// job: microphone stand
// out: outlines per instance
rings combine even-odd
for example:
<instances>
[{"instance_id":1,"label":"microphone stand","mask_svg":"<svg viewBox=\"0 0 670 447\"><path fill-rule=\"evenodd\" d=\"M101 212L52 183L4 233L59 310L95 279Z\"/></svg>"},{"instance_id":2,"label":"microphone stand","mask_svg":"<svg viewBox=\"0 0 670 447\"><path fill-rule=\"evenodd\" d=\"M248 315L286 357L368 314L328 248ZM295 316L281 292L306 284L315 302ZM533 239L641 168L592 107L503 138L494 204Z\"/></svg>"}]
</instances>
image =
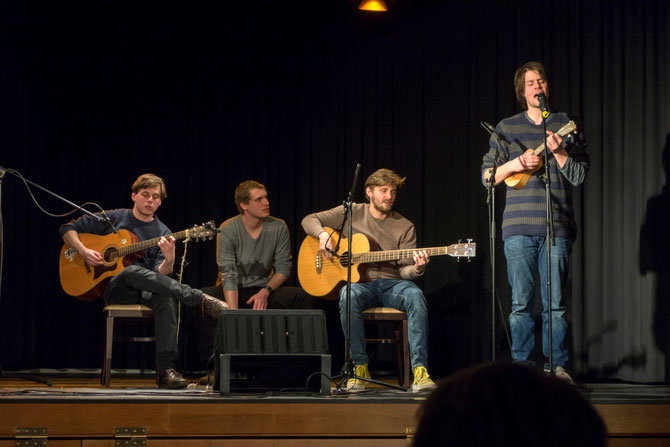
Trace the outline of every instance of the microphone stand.
<instances>
[{"instance_id":1,"label":"microphone stand","mask_svg":"<svg viewBox=\"0 0 670 447\"><path fill-rule=\"evenodd\" d=\"M485 123L481 123L484 128L495 138L497 144L495 153L493 166L490 171L490 176L487 182L487 200L489 219L490 261L491 265L491 360L496 361L496 323L495 319L496 313L496 267L495 248L496 234L495 209L495 178L500 151L500 145L506 143L505 139L500 137L497 132L490 132Z\"/></svg>"},{"instance_id":2,"label":"microphone stand","mask_svg":"<svg viewBox=\"0 0 670 447\"><path fill-rule=\"evenodd\" d=\"M3 178L5 173L9 173L25 182L30 184L66 203L76 209L100 221L108 223L116 233L117 230L103 213L103 217L94 214L78 205L29 180L16 173L14 170L0 166L0 306L2 301L1 289L2 273L3 245L4 241L3 236L2 211L1 201L2 195L1 187ZM42 379L30 376L7 372L2 366L2 362L0 359L0 377L13 377L45 384L49 386L53 385L53 381L46 379Z\"/></svg>"},{"instance_id":3,"label":"microphone stand","mask_svg":"<svg viewBox=\"0 0 670 447\"><path fill-rule=\"evenodd\" d=\"M347 325L345 339L345 361L340 376L333 377L333 380L341 377L340 382L336 383L336 391L343 392L342 385L347 383L348 379L353 379L363 381L401 390L405 390L402 387L369 378L362 377L355 374L353 360L351 357L351 343L350 339L351 333L351 274L352 265L351 261L352 253L352 217L353 197L360 172L361 164L357 163L355 171L353 183L347 198L343 203L344 211L344 219L341 226L344 227L344 222L347 221L347 255L344 260L347 265L346 298L347 305L345 310ZM337 246L333 251L337 252L339 245L339 239Z\"/></svg>"},{"instance_id":4,"label":"microphone stand","mask_svg":"<svg viewBox=\"0 0 670 447\"><path fill-rule=\"evenodd\" d=\"M4 241L3 232L2 209L2 181L7 170L0 165L0 308L1 306L1 286L2 282L3 260ZM48 386L52 386L53 382L47 379L43 379L31 376L12 373L5 370L2 364L2 360L0 360L0 378L15 378L45 384Z\"/></svg>"},{"instance_id":5,"label":"microphone stand","mask_svg":"<svg viewBox=\"0 0 670 447\"><path fill-rule=\"evenodd\" d=\"M549 349L549 374L553 374L553 344L552 339L553 335L552 324L552 311L553 303L551 291L552 291L551 264L551 247L555 244L555 240L553 218L553 212L551 202L549 155L549 150L547 146L546 120L549 114L543 110L542 117L544 144L544 161L545 173L541 176L545 184L546 218L546 238L545 242L546 256L546 273L547 281L546 285L547 291L547 311L548 321L547 325L548 337L547 341Z\"/></svg>"}]
</instances>

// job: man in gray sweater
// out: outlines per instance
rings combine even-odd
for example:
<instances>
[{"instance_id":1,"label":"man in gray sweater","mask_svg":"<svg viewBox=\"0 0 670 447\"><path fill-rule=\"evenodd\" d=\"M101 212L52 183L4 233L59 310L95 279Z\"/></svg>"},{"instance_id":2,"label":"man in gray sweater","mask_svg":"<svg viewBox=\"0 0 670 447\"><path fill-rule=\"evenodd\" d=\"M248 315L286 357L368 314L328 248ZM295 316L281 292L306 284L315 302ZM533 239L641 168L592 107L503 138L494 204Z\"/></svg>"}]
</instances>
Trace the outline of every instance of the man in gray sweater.
<instances>
[{"instance_id":1,"label":"man in gray sweater","mask_svg":"<svg viewBox=\"0 0 670 447\"><path fill-rule=\"evenodd\" d=\"M217 250L217 263L219 267L219 279L215 286L202 289L205 293L226 301L230 309L244 308L257 310L268 309L310 309L314 307L313 298L300 287L287 286L283 285L290 276L291 266L290 237L288 227L283 220L271 216L267 191L264 185L252 180L248 180L239 184L235 191L235 203L240 214L222 223ZM194 313L196 325L201 336L201 341L206 352L211 354L216 322L202 313ZM200 383L207 383L206 376Z\"/></svg>"}]
</instances>

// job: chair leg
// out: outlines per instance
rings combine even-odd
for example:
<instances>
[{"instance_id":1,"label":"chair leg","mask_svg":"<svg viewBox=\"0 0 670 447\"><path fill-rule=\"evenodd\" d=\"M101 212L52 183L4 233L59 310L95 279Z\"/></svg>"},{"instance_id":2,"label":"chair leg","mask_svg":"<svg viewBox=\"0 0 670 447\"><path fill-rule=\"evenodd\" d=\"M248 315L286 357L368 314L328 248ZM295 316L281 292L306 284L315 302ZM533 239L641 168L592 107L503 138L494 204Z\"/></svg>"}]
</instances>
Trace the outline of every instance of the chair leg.
<instances>
[{"instance_id":1,"label":"chair leg","mask_svg":"<svg viewBox=\"0 0 670 447\"><path fill-rule=\"evenodd\" d=\"M408 320L404 319L402 322L402 335L403 357L403 386L408 389L411 385L410 380L410 371L411 367L410 360L410 351L408 337Z\"/></svg>"},{"instance_id":2,"label":"chair leg","mask_svg":"<svg viewBox=\"0 0 670 447\"><path fill-rule=\"evenodd\" d=\"M399 386L407 388L407 385L404 379L404 356L402 326L402 321L396 321L393 328L394 330L394 337L396 349L396 360Z\"/></svg>"},{"instance_id":3,"label":"chair leg","mask_svg":"<svg viewBox=\"0 0 670 447\"><path fill-rule=\"evenodd\" d=\"M114 321L114 317L108 314L105 320L105 342L103 364L101 372L101 384L105 387L110 387L111 379L111 369L112 349L113 343Z\"/></svg>"}]
</instances>

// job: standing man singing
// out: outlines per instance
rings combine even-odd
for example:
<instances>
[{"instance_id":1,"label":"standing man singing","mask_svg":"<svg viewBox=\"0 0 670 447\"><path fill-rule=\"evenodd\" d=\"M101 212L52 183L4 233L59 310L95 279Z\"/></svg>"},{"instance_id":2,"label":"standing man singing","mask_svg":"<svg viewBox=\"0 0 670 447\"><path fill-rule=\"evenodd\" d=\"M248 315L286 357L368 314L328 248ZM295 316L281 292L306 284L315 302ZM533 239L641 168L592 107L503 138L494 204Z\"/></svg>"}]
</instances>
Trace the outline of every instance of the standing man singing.
<instances>
[{"instance_id":1,"label":"standing man singing","mask_svg":"<svg viewBox=\"0 0 670 447\"><path fill-rule=\"evenodd\" d=\"M535 278L539 271L540 284L547 285L545 184L540 177L544 172L543 168L531 176L526 186L521 189L507 188L506 204L503 216L502 230L508 269L508 279L512 289L512 310L509 318L512 338L512 356L515 361L527 361L534 347L534 321L531 314L535 295ZM572 119L565 113L551 112L546 119L552 209L556 244L551 249L551 271L552 347L554 371L557 377L573 382L566 369L568 351L565 341L567 329L566 310L563 291L567 281L571 248L577 232L572 203L572 187L581 185L586 177L590 162L583 133L563 137L556 132ZM501 121L495 130L506 137L510 144L498 144L496 137L490 139L488 152L484 155L481 171L484 186L490 178L497 148L500 152L494 183L499 184L512 175L537 168L543 161L531 151L544 143L542 100L551 96L545 68L538 62L528 62L516 70L514 81L517 99L524 111ZM543 355L549 357L548 336L547 287L541 287Z\"/></svg>"},{"instance_id":2,"label":"standing man singing","mask_svg":"<svg viewBox=\"0 0 670 447\"><path fill-rule=\"evenodd\" d=\"M412 387L414 391L428 390L436 387L427 371L427 349L428 321L426 300L421 290L411 280L423 275L429 261L427 252L416 250L411 260L387 261L371 264L366 273L370 281L351 284L351 297L350 344L355 376L370 378L366 349L362 313L365 309L382 306L394 308L406 312L408 320L410 355L414 378ZM379 169L368 177L365 183L365 190L369 203L354 204L352 208L352 232L364 234L378 250L416 249L415 227L410 221L392 210L398 190L406 181L390 169ZM324 227L337 228L342 221L343 209L342 205L332 209L310 214L303 219L302 226L307 234L320 240L320 250L330 259L333 246L332 239ZM348 323L346 319L346 288L342 287L339 294L339 307L342 327L346 334ZM350 378L346 386L350 389L365 389L365 381Z\"/></svg>"},{"instance_id":3,"label":"standing man singing","mask_svg":"<svg viewBox=\"0 0 670 447\"><path fill-rule=\"evenodd\" d=\"M102 296L106 304L144 304L154 311L156 346L156 382L159 388L186 388L189 382L175 370L178 353L176 300L187 306L200 308L214 319L228 306L218 300L169 277L172 272L175 258L175 239L170 235L171 231L154 215L167 196L164 180L153 174L147 173L139 176L132 186L131 198L134 204L132 209L115 209L105 213L116 229L130 230L141 241L161 237L158 245L144 250L140 259L109 280ZM89 266L103 266L103 260L100 253L85 246L79 238L79 233L106 235L112 233L112 228L106 223L85 215L61 226L60 233L65 243L76 250Z\"/></svg>"}]
</instances>

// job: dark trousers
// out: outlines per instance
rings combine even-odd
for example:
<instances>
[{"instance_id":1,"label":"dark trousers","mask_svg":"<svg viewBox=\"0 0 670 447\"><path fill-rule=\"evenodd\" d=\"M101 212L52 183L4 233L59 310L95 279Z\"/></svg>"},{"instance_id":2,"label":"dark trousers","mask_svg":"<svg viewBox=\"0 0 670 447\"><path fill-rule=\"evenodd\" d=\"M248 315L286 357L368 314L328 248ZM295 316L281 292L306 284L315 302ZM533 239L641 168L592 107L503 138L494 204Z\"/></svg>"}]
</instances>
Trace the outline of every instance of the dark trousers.
<instances>
[{"instance_id":1,"label":"dark trousers","mask_svg":"<svg viewBox=\"0 0 670 447\"><path fill-rule=\"evenodd\" d=\"M178 353L176 301L178 301L187 306L192 307L199 305L202 300L202 292L180 283L172 278L136 265L130 265L109 281L103 295L106 304L143 304L153 309L156 341L157 371L175 367Z\"/></svg>"},{"instance_id":2,"label":"dark trousers","mask_svg":"<svg viewBox=\"0 0 670 447\"><path fill-rule=\"evenodd\" d=\"M286 286L282 286L271 293L268 299L268 309L314 309L314 298L308 294L300 287ZM217 322L207 315L196 311L194 314L194 322L200 338L200 351L201 359L206 362L214 355L214 339L216 331ZM241 309L252 309L254 304L248 304L245 302L262 289L262 287L238 288L238 307ZM223 290L221 286L215 286L202 288L202 292L222 300L224 300Z\"/></svg>"}]
</instances>

